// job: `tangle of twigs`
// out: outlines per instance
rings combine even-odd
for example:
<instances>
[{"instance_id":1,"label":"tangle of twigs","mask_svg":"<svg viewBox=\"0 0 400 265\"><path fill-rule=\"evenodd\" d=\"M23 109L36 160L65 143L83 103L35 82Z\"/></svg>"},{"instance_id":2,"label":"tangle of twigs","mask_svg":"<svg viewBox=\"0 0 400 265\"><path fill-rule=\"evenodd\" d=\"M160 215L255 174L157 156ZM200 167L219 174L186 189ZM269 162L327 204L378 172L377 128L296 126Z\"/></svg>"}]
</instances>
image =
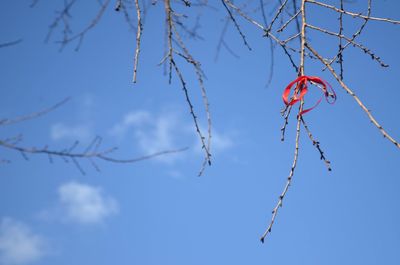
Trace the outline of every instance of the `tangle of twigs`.
<instances>
[{"instance_id":1,"label":"tangle of twigs","mask_svg":"<svg viewBox=\"0 0 400 265\"><path fill-rule=\"evenodd\" d=\"M370 121L376 126L383 136L400 149L400 144L384 129L361 100L349 87L343 80L344 70L343 52L349 47L354 47L360 50L369 56L383 67L389 66L377 55L366 46L356 41L356 38L361 35L366 25L370 21L376 21L394 24L400 24L400 21L387 18L371 17L371 4L372 0L368 0L366 15L346 10L344 6L343 0L340 0L340 8L319 1L311 0L298 0L301 7L297 8L296 0L292 0L294 10L290 10L288 6L288 1L281 1L276 11L269 24L264 26L241 8L237 6L230 0L223 0L224 6L230 8L238 15L251 24L262 30L264 36L268 38L274 43L282 47L298 76L305 76L305 59L310 58L318 61L322 64L323 70L328 69L334 78L343 89L354 98L356 102L367 115ZM262 243L271 231L279 210L291 184L298 158L299 148L300 124L304 127L308 137L319 153L328 170L331 171L331 162L327 160L324 152L321 148L320 142L315 139L304 119L301 114L304 102L302 98L297 116L297 120L294 157L292 166L283 191L279 197L278 201L272 212L272 217L267 228L261 237ZM339 15L339 29L338 33L329 30L321 27L310 24L306 21L308 16L307 9L308 4L312 4L331 11ZM311 40L307 36L307 29L313 30L322 34L326 37L330 37L337 38L339 43L337 53L330 59L325 58L317 50L312 47ZM350 38L344 34L343 15L362 20L362 24ZM282 112L284 123L281 129L282 134L281 140L285 140L285 134L292 107L288 104ZM287 31L292 21L296 21L296 26L294 33L282 40L278 34ZM295 39L300 39L300 47L299 49L286 45ZM240 35L245 39L246 38L235 18L234 23ZM336 62L339 67L339 72L331 65ZM299 63L295 63L295 56L299 54ZM233 13L229 10L228 15L233 19ZM274 25L276 21L281 21L281 24L277 26ZM283 20L285 11L289 16ZM263 20L266 22L265 13L262 13ZM300 86L298 92L305 88Z\"/></svg>"},{"instance_id":2,"label":"tangle of twigs","mask_svg":"<svg viewBox=\"0 0 400 265\"><path fill-rule=\"evenodd\" d=\"M217 47L216 60L222 47L226 48L233 56L238 57L225 41L225 36L228 26L232 24L247 48L251 50L245 32L240 24L240 20L246 21L261 31L262 36L268 39L271 46L271 60L274 55L274 47L280 46L299 78L306 75L305 66L307 61L311 59L315 63L321 63L322 70L328 70L339 86L352 97L382 135L399 149L400 143L385 130L362 101L344 81L344 53L348 47L353 47L368 55L382 67L389 67L380 57L357 39L363 32L368 22L379 22L399 25L400 21L388 18L375 17L371 16L372 0L368 0L365 13L349 11L344 5L344 0L340 0L340 7L314 0L279 0L278 4L270 12L270 21L268 22L267 13L264 9L265 4L264 0L258 0L255 10L249 10L252 0L243 1L239 6L232 0L221 0L222 7L226 12L223 29ZM204 74L199 62L194 59L181 36L182 31L191 37L201 39L197 32L199 26L197 17L195 26L192 31L183 20L186 16L175 12L173 6L179 4L184 7L203 6L211 6L208 1L168 0L160 1L152 0L151 4L164 3L166 32L166 43L164 56L160 63L164 65L168 72L169 81L171 84L173 73L179 79L196 131L204 152L204 161L200 170L201 176L207 164L211 164L211 119L208 99L204 85ZM319 141L315 139L302 114L310 109L303 110L304 98L297 99L295 95L306 89L306 85L298 83L292 98L301 102L296 117L295 149L292 163L286 183L277 203L272 212L272 217L267 228L261 237L261 242L270 234L279 210L291 184L298 161L300 146L301 126L303 126L309 139L318 152L330 172L332 164L327 159ZM63 38L60 42L62 47L74 40L78 40L78 50L85 35L99 22L111 0L104 0L100 5L99 11L91 23L77 34L72 34L68 21L71 9L76 0L65 0L63 8L58 13L49 30L48 40L59 23L63 25ZM207 138L203 133L190 96L190 90L180 64L179 59L192 66L197 79L203 101L203 107L207 118ZM338 31L334 32L323 27L308 23L308 10L310 5L333 13L338 22ZM136 30L136 45L134 61L133 79L136 83L142 32L142 22L145 9L141 10L141 6L145 7L144 1L134 0L137 24ZM313 39L309 38L308 31L313 31L324 38L332 38L338 42L338 48L332 56L326 57L313 47ZM282 136L280 140L284 141L287 127L292 112L292 105L287 105L282 112L284 123L281 128ZM345 15L361 22L357 30L351 35L345 33ZM130 21L125 4L126 0L117 0L115 10L124 10L125 17ZM90 152L90 158L97 158L110 161L104 153ZM33 152L33 149L26 149L15 146L15 150L19 151L23 154ZM62 157L67 156L62 152L50 152L43 148L41 152L53 155L58 154ZM274 61L271 61L268 82L268 85L271 81ZM254 16L259 10L264 23L259 22ZM0 125L4 125L13 121L0 121ZM70 158L85 157L85 152L83 156L74 155ZM326 97L332 96L328 92L323 90ZM4 140L0 145L9 148ZM300 41L297 45L295 40Z\"/></svg>"}]
</instances>

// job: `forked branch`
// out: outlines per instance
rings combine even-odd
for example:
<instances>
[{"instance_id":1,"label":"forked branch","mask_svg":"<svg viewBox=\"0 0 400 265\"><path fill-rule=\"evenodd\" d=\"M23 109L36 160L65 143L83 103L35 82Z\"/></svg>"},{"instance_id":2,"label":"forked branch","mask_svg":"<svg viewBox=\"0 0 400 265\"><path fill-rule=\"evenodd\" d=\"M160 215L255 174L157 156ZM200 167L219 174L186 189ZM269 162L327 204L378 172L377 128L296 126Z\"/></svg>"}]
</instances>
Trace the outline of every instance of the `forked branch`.
<instances>
[{"instance_id":1,"label":"forked branch","mask_svg":"<svg viewBox=\"0 0 400 265\"><path fill-rule=\"evenodd\" d=\"M133 163L154 158L159 156L181 152L187 150L187 148L172 150L167 150L154 153L153 154L126 159L122 159L116 158L110 155L118 148L115 147L107 149L99 150L102 142L101 137L95 137L93 141L82 151L75 151L79 144L77 140L71 147L60 150L51 150L46 146L42 148L30 147L24 147L19 144L20 139L16 139L16 141L4 140L0 140L0 147L19 152L28 161L28 154L32 154L36 155L40 154L48 156L50 162L53 163L53 157L60 157L63 161L67 163L71 161L78 169L82 174L86 174L78 160L87 160L97 171L101 171L95 160L102 160L114 163Z\"/></svg>"},{"instance_id":2,"label":"forked branch","mask_svg":"<svg viewBox=\"0 0 400 265\"><path fill-rule=\"evenodd\" d=\"M167 53L160 63L166 63L168 60L169 66L169 79L171 83L172 73L173 70L180 80L187 104L188 104L190 113L192 117L196 131L203 149L205 157L200 170L199 175L203 173L207 164L211 166L211 154L210 150L211 146L211 117L209 109L209 102L204 85L203 76L203 72L199 63L193 57L185 45L176 28L174 19L176 15L172 9L170 0L165 0L164 3L166 18L167 46ZM175 59L175 55L179 56L194 67L194 71L198 81L203 101L204 110L205 110L207 118L207 138L204 137L201 128L199 124L197 115L195 113L194 108L185 79Z\"/></svg>"},{"instance_id":3,"label":"forked branch","mask_svg":"<svg viewBox=\"0 0 400 265\"><path fill-rule=\"evenodd\" d=\"M359 98L340 78L336 72L331 65L328 64L323 58L315 49L311 47L309 43L306 43L306 46L309 51L316 57L317 57L320 62L327 67L327 68L340 85L348 94L350 94L357 103L361 108L367 115L370 121L378 128L382 135L395 145L396 147L400 148L400 144L389 134L386 131L377 121L371 113L371 112Z\"/></svg>"},{"instance_id":4,"label":"forked branch","mask_svg":"<svg viewBox=\"0 0 400 265\"><path fill-rule=\"evenodd\" d=\"M278 201L276 205L272 211L272 215L271 220L267 228L263 234L262 235L260 239L261 242L264 243L265 239L269 233L271 233L274 223L280 207L282 207L283 203L283 199L284 199L292 182L292 180L297 165L299 152L300 127L301 123L301 117L302 116L298 115L297 120L296 132L295 141L295 147L293 160L290 172L283 190L279 197ZM302 101L299 108L299 113L302 111L303 107L304 101Z\"/></svg>"}]
</instances>

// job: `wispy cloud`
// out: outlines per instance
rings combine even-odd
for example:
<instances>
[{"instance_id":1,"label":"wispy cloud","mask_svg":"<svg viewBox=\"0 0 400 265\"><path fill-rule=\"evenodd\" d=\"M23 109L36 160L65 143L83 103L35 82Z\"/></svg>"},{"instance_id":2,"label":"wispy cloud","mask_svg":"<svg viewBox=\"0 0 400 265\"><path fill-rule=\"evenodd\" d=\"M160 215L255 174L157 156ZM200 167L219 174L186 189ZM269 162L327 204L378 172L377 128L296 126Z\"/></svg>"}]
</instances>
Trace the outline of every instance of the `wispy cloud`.
<instances>
[{"instance_id":1,"label":"wispy cloud","mask_svg":"<svg viewBox=\"0 0 400 265\"><path fill-rule=\"evenodd\" d=\"M151 154L162 151L177 149L183 146L176 140L185 135L182 135L182 125L179 120L177 115L173 112L166 112L157 116L145 110L131 111L123 117L122 121L118 123L110 130L110 134L119 138L124 138L129 132L134 137L135 143L144 154ZM182 154L173 154L169 155L157 157L156 160L169 163L175 161Z\"/></svg>"},{"instance_id":2,"label":"wispy cloud","mask_svg":"<svg viewBox=\"0 0 400 265\"><path fill-rule=\"evenodd\" d=\"M64 140L77 140L81 142L87 142L94 138L93 127L93 119L94 121L93 112L95 104L95 97L90 94L86 94L73 101L76 103L76 111L71 115L75 116L78 121L72 122L58 122L51 125L50 130L50 136L53 141Z\"/></svg>"},{"instance_id":3,"label":"wispy cloud","mask_svg":"<svg viewBox=\"0 0 400 265\"><path fill-rule=\"evenodd\" d=\"M138 110L127 113L120 122L115 125L110 131L111 136L118 137L120 140L132 134L136 144L142 152L149 154L165 150L175 149L184 146L193 146L193 153L197 155L202 152L201 145L193 125L188 122L183 122L177 111L166 111L158 114L154 114L145 110ZM234 147L234 142L228 132L221 133L213 128L212 145L212 153L220 153ZM182 154L175 154L173 155L161 156L156 159L159 161L171 163L177 161L177 158L181 158L186 157ZM204 128L202 132L207 132Z\"/></svg>"},{"instance_id":4,"label":"wispy cloud","mask_svg":"<svg viewBox=\"0 0 400 265\"><path fill-rule=\"evenodd\" d=\"M234 143L230 135L226 134L223 134L217 131L214 131L212 142L215 151L220 152L226 151L234 146Z\"/></svg>"},{"instance_id":5,"label":"wispy cloud","mask_svg":"<svg viewBox=\"0 0 400 265\"><path fill-rule=\"evenodd\" d=\"M215 155L215 153L221 153L233 147L234 147L234 142L230 133L226 132L222 133L214 128L212 132L211 149L211 153ZM198 138L196 138L196 146L195 150L198 154L202 152L201 148L202 144Z\"/></svg>"},{"instance_id":6,"label":"wispy cloud","mask_svg":"<svg viewBox=\"0 0 400 265\"><path fill-rule=\"evenodd\" d=\"M56 123L51 126L50 131L50 135L51 139L55 141L64 139L71 140L79 140L84 142L89 140L93 135L92 131L90 126L86 124L72 125L67 125L63 123Z\"/></svg>"},{"instance_id":7,"label":"wispy cloud","mask_svg":"<svg viewBox=\"0 0 400 265\"><path fill-rule=\"evenodd\" d=\"M0 264L5 265L13 265L26 264L37 261L46 254L46 245L43 237L32 232L28 226L10 218L2 218L0 225Z\"/></svg>"},{"instance_id":8,"label":"wispy cloud","mask_svg":"<svg viewBox=\"0 0 400 265\"><path fill-rule=\"evenodd\" d=\"M117 201L113 198L104 194L101 188L75 182L69 182L60 186L58 190L59 200L61 204L66 220L76 222L82 224L88 224L101 223L106 218L119 212L119 210Z\"/></svg>"},{"instance_id":9,"label":"wispy cloud","mask_svg":"<svg viewBox=\"0 0 400 265\"><path fill-rule=\"evenodd\" d=\"M152 115L147 111L140 110L138 111L133 111L128 113L123 117L122 121L116 124L110 131L111 134L115 136L122 137L124 136L131 127L139 127L143 125L143 124L150 123L152 119Z\"/></svg>"},{"instance_id":10,"label":"wispy cloud","mask_svg":"<svg viewBox=\"0 0 400 265\"><path fill-rule=\"evenodd\" d=\"M174 134L178 129L177 123L176 116L168 114L156 117L151 121L151 123L144 124L135 131L136 138L138 139L138 143L142 150L146 151L148 153L154 153L163 150L171 149L175 147L174 140Z\"/></svg>"}]
</instances>

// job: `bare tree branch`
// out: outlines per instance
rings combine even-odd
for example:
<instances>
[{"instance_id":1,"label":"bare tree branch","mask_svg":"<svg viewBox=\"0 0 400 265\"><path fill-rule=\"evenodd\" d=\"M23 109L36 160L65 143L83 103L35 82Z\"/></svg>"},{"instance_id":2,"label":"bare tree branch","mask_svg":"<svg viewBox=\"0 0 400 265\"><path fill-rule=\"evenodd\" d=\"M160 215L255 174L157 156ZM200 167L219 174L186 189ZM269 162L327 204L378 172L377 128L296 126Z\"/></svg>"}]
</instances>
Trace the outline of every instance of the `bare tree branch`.
<instances>
[{"instance_id":1,"label":"bare tree branch","mask_svg":"<svg viewBox=\"0 0 400 265\"><path fill-rule=\"evenodd\" d=\"M400 148L400 144L392 137L391 137L377 121L371 113L371 112L358 97L340 78L331 65L330 65L317 53L315 49L310 46L307 42L306 46L320 61L322 64L326 66L333 76L347 93L350 94L357 103L367 115L370 121L378 128L382 135L395 145L396 147Z\"/></svg>"},{"instance_id":2,"label":"bare tree branch","mask_svg":"<svg viewBox=\"0 0 400 265\"><path fill-rule=\"evenodd\" d=\"M271 231L280 207L282 207L283 203L283 199L284 199L289 188L292 182L292 180L297 164L299 152L300 127L301 121L301 117L302 116L298 115L297 120L296 132L295 141L295 149L294 154L293 161L289 175L287 178L286 184L280 196L279 197L278 202L272 211L272 215L271 220L267 228L263 234L260 239L263 244L264 242L266 237ZM304 101L302 101L299 108L299 114L303 109Z\"/></svg>"},{"instance_id":3,"label":"bare tree branch","mask_svg":"<svg viewBox=\"0 0 400 265\"><path fill-rule=\"evenodd\" d=\"M98 171L99 167L95 163L93 159L98 159L114 163L133 163L154 158L163 155L177 153L182 152L187 150L189 148L184 148L173 150L167 150L158 152L148 155L136 157L135 158L123 159L115 158L109 155L117 149L116 147L101 150L97 150L101 143L101 137L96 137L92 143L88 145L84 151L80 152L72 151L78 146L78 142L75 142L69 149L55 150L49 150L47 146L43 148L29 147L25 147L6 141L0 140L0 147L20 152L27 161L28 157L27 154L43 154L48 156L51 162L53 161L51 157L56 156L62 158L65 162L72 161L73 163L82 174L86 174L79 162L78 159L80 160L85 159L91 163L94 168Z\"/></svg>"},{"instance_id":4,"label":"bare tree branch","mask_svg":"<svg viewBox=\"0 0 400 265\"><path fill-rule=\"evenodd\" d=\"M137 77L137 73L138 59L140 51L141 36L143 28L142 24L141 15L141 11L139 3L139 0L135 0L135 5L137 13L137 25L136 44L135 54L134 63L134 67L133 82L136 83Z\"/></svg>"},{"instance_id":5,"label":"bare tree branch","mask_svg":"<svg viewBox=\"0 0 400 265\"><path fill-rule=\"evenodd\" d=\"M0 48L3 48L13 46L18 44L22 42L22 39L18 39L13 41L2 43L0 43Z\"/></svg>"},{"instance_id":6,"label":"bare tree branch","mask_svg":"<svg viewBox=\"0 0 400 265\"><path fill-rule=\"evenodd\" d=\"M307 2L321 6L335 11L339 13L341 13L357 18L372 20L377 21L390 23L395 24L400 24L400 21L387 18L372 17L368 15L368 16L363 15L359 13L355 13L344 10L342 10L334 6L330 5L320 2L312 0L307 0Z\"/></svg>"},{"instance_id":7,"label":"bare tree branch","mask_svg":"<svg viewBox=\"0 0 400 265\"><path fill-rule=\"evenodd\" d=\"M68 102L71 99L68 97L66 98L54 105L50 107L37 112L32 113L22 116L11 119L5 118L1 120L0 121L0 126L9 125L13 125L13 124L22 122L36 118L47 114L58 108Z\"/></svg>"},{"instance_id":8,"label":"bare tree branch","mask_svg":"<svg viewBox=\"0 0 400 265\"><path fill-rule=\"evenodd\" d=\"M168 50L166 56L162 59L161 63L164 63L167 59L169 63L169 80L171 83L172 73L173 69L181 83L183 92L191 114L195 127L197 133L204 151L205 157L200 170L199 175L203 174L206 164L211 165L211 155L210 151L211 139L211 117L210 115L208 98L204 86L203 77L203 73L198 62L192 57L182 40L176 28L174 18L176 15L172 9L170 0L165 0L164 5L166 16L167 40L167 44ZM203 100L204 109L206 113L208 126L207 135L207 141L204 137L199 124L198 119L194 111L194 107L191 100L185 79L175 59L175 53L186 60L185 61L194 67L201 92ZM174 43L176 43L178 47L182 52L174 48Z\"/></svg>"}]
</instances>

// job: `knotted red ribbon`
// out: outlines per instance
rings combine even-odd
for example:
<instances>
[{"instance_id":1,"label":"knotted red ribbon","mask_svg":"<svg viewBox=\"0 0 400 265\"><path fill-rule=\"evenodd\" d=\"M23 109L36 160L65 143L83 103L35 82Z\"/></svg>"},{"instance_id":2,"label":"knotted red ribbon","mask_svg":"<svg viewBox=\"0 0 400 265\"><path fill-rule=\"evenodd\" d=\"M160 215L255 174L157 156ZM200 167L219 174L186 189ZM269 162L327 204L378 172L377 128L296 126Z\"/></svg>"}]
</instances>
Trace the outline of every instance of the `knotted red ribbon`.
<instances>
[{"instance_id":1,"label":"knotted red ribbon","mask_svg":"<svg viewBox=\"0 0 400 265\"><path fill-rule=\"evenodd\" d=\"M282 96L284 102L287 106L291 106L295 104L299 101L302 100L305 95L308 91L308 82L312 84L316 84L321 89L324 94L326 100L329 104L333 104L336 100L336 94L331 85L327 82L318 77L312 76L300 76L290 83L285 89ZM313 107L303 110L298 114L302 115L310 111L320 104L322 99L322 95L321 97ZM289 96L291 91L294 84L296 84L293 95L289 101Z\"/></svg>"}]
</instances>

